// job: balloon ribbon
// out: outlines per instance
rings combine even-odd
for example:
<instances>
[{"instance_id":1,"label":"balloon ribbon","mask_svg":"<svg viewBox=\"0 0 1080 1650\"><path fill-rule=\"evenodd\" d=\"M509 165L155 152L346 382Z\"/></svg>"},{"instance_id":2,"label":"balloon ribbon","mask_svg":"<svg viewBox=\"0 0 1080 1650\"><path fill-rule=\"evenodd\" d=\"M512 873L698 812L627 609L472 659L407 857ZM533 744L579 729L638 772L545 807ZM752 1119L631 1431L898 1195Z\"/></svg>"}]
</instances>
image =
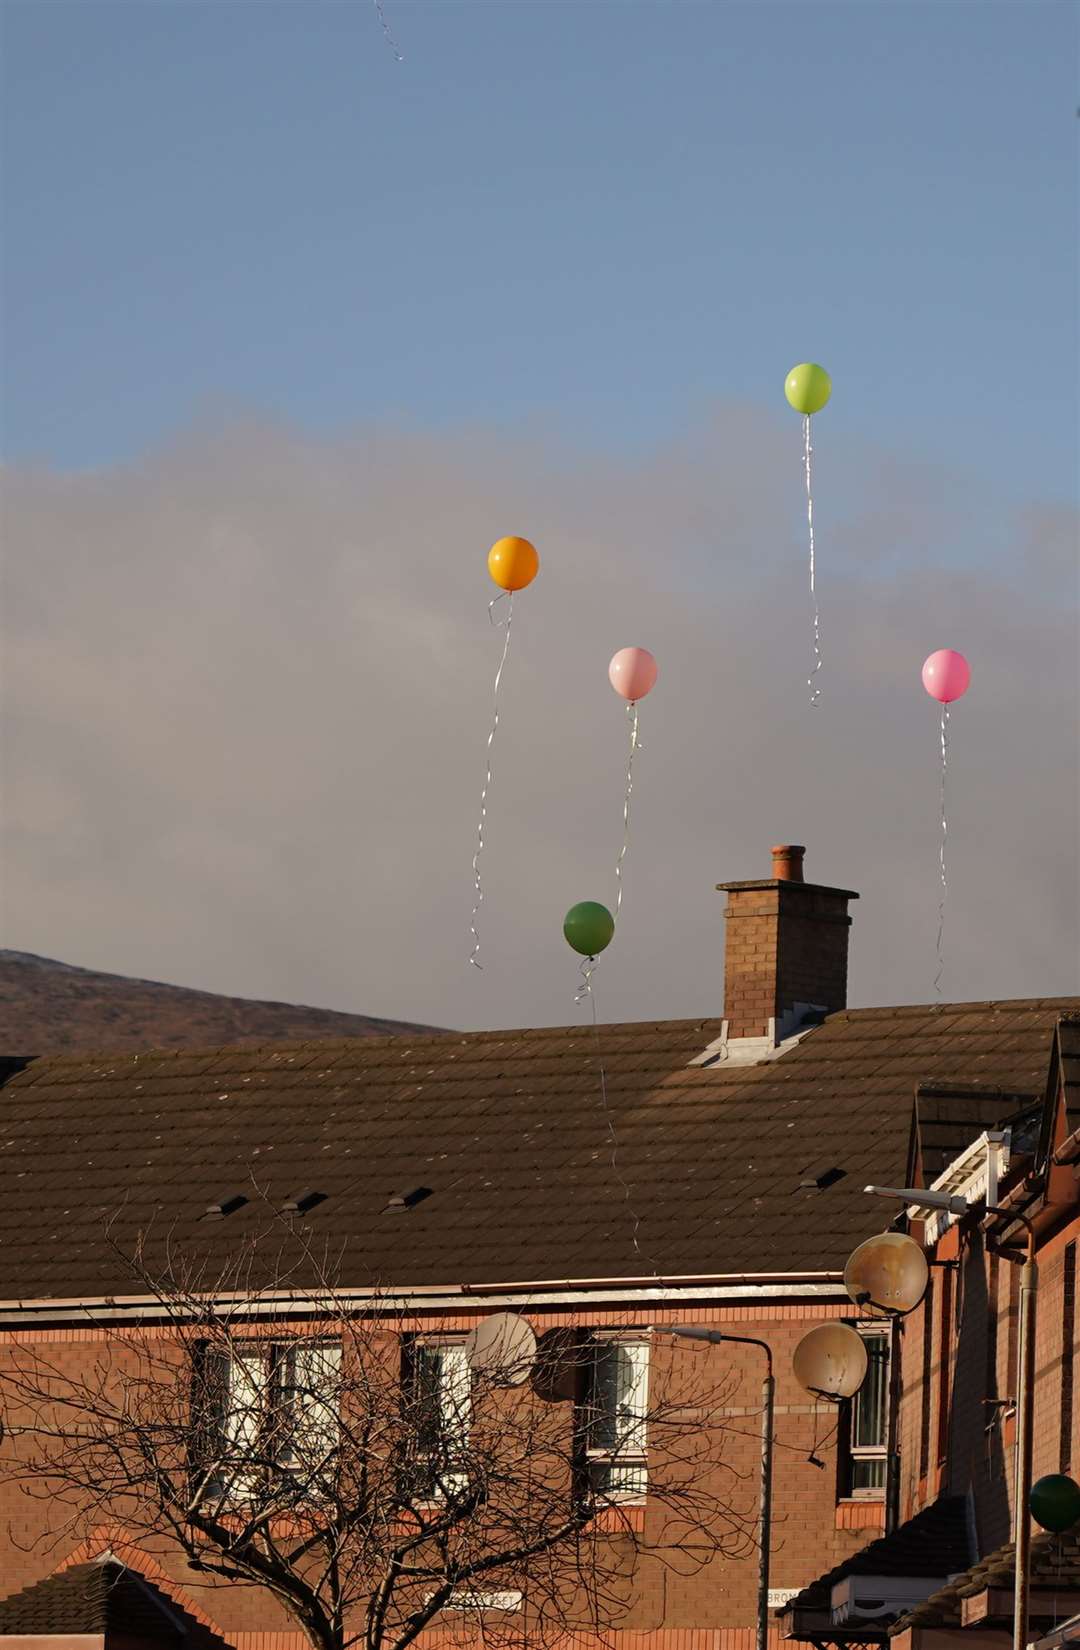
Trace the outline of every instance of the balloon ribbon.
<instances>
[{"instance_id":1,"label":"balloon ribbon","mask_svg":"<svg viewBox=\"0 0 1080 1650\"><path fill-rule=\"evenodd\" d=\"M573 999L577 1005L589 998L592 1002L592 1009L595 1023L596 1009L592 991L592 975L595 970L597 959L594 955L582 959L579 969L582 979Z\"/></svg>"},{"instance_id":2,"label":"balloon ribbon","mask_svg":"<svg viewBox=\"0 0 1080 1650\"><path fill-rule=\"evenodd\" d=\"M623 840L616 864L617 895L614 920L617 926L623 895L622 869L629 845L629 828L633 781L633 765L635 752L640 748L638 733L638 705L635 701L627 704L626 708L630 732L630 741L626 775L623 817L624 825Z\"/></svg>"},{"instance_id":3,"label":"balloon ribbon","mask_svg":"<svg viewBox=\"0 0 1080 1650\"><path fill-rule=\"evenodd\" d=\"M642 1218L632 1204L630 1188L621 1171L618 1160L619 1143L609 1108L605 1068L603 1062L599 1031L596 1000L590 981L597 961L594 956L583 959L580 970L583 982L575 996L575 1001L580 1003L587 995L591 1005L593 1036L600 1078L602 1111L611 1147L611 1170L623 1193L624 1202L632 1221L631 1234L634 1251L640 1261L652 1260L654 1277L658 1275L658 1267L654 1257L643 1255L638 1236Z\"/></svg>"},{"instance_id":4,"label":"balloon ribbon","mask_svg":"<svg viewBox=\"0 0 1080 1650\"><path fill-rule=\"evenodd\" d=\"M392 32L386 17L383 0L373 0L374 8L385 39L395 58L400 63L404 61L403 55Z\"/></svg>"},{"instance_id":5,"label":"balloon ribbon","mask_svg":"<svg viewBox=\"0 0 1080 1650\"><path fill-rule=\"evenodd\" d=\"M619 1144L608 1103L606 1076L600 1043L596 999L591 982L598 958L590 956L583 959L580 968L582 982L575 994L575 1002L581 1004L587 997L591 1008L593 1035L600 1078L602 1110L611 1148L611 1171L622 1191L625 1204L632 1223L631 1235L634 1252L640 1261L652 1260L654 1277L659 1274L655 1258L644 1256L639 1240L641 1217L631 1202L630 1188L620 1169L618 1159ZM617 925L623 895L622 867L629 847L629 828L633 781L633 762L636 751L641 748L638 737L639 721L638 704L634 701L626 705L629 728L629 745L623 815L624 828L622 845L616 863L617 895L614 920Z\"/></svg>"},{"instance_id":6,"label":"balloon ribbon","mask_svg":"<svg viewBox=\"0 0 1080 1650\"><path fill-rule=\"evenodd\" d=\"M815 685L814 678L821 669L822 662L820 644L820 618L816 587L815 541L814 536L811 459L812 455L811 432L811 418L808 414L804 416L804 454L809 540L809 583L813 614L814 665L807 680L811 705L816 706L820 699L820 687Z\"/></svg>"},{"instance_id":7,"label":"balloon ribbon","mask_svg":"<svg viewBox=\"0 0 1080 1650\"><path fill-rule=\"evenodd\" d=\"M941 761L940 792L940 871L941 893L938 910L939 920L936 945L937 957L937 972L933 983L938 996L942 995L941 981L943 972L943 936L945 905L947 896L946 857L947 828L946 809L947 735L949 708L946 702L942 704L940 735Z\"/></svg>"},{"instance_id":8,"label":"balloon ribbon","mask_svg":"<svg viewBox=\"0 0 1080 1650\"><path fill-rule=\"evenodd\" d=\"M493 719L486 746L486 771L481 796L477 835L477 844L472 863L476 899L472 908L470 930L474 941L469 961L480 970L483 966L479 961L480 941L477 924L479 910L484 898L479 861L485 845L484 837L487 809L487 798L492 779L492 749L499 722L499 689L510 646L513 605L513 591L509 595L506 621L504 625L505 637L501 659L495 676L493 695ZM504 598L505 592L489 603L488 612L489 620L496 629L500 627L494 616L494 607Z\"/></svg>"}]
</instances>

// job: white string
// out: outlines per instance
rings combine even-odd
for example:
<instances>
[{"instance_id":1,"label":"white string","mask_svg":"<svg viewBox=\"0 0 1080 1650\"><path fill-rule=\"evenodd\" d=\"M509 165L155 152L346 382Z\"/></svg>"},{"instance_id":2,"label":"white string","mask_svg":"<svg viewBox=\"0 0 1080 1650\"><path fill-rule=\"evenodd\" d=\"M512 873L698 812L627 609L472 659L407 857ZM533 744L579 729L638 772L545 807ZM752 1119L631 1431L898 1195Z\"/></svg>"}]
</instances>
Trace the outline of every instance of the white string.
<instances>
[{"instance_id":1,"label":"white string","mask_svg":"<svg viewBox=\"0 0 1080 1650\"><path fill-rule=\"evenodd\" d=\"M938 997L942 996L941 982L943 970L943 936L945 905L947 896L946 857L947 828L946 811L947 729L949 713L948 704L943 702L941 714L941 766L940 789L940 871L941 893L938 910L939 922L937 937L937 971L934 984Z\"/></svg>"},{"instance_id":2,"label":"white string","mask_svg":"<svg viewBox=\"0 0 1080 1650\"><path fill-rule=\"evenodd\" d=\"M618 1160L618 1140L608 1104L606 1075L601 1053L596 1000L591 983L591 978L596 962L595 956L584 959L581 967L584 983L574 999L580 1003L587 994L591 1004L593 1034L600 1077L602 1110L611 1146L611 1167L613 1175L622 1190L625 1204L632 1221L631 1236L635 1254L642 1263L653 1258L644 1256L639 1241L638 1234L642 1219L631 1202L630 1187L620 1171ZM654 1275L658 1275L658 1269L654 1258L652 1262Z\"/></svg>"},{"instance_id":3,"label":"white string","mask_svg":"<svg viewBox=\"0 0 1080 1650\"><path fill-rule=\"evenodd\" d=\"M630 729L630 742L627 766L623 816L624 826L623 840L616 864L617 893L614 922L617 926L623 895L622 867L629 847L629 827L633 780L633 764L635 752L640 748L638 737L638 705L636 701L627 704L626 708Z\"/></svg>"},{"instance_id":4,"label":"white string","mask_svg":"<svg viewBox=\"0 0 1080 1650\"><path fill-rule=\"evenodd\" d=\"M493 719L486 746L486 771L481 796L477 835L477 844L472 863L476 899L472 909L470 928L474 945L469 960L479 970L484 966L479 962L480 941L477 924L478 913L484 898L479 863L484 847L484 833L487 810L487 798L492 779L492 749L499 722L499 687L510 647L514 592L510 592L505 623L505 638L501 659L495 676L493 695ZM489 621L493 626L500 627L494 616L495 606L508 594L504 592L489 603L488 611Z\"/></svg>"},{"instance_id":5,"label":"white string","mask_svg":"<svg viewBox=\"0 0 1080 1650\"><path fill-rule=\"evenodd\" d=\"M639 1241L641 1217L631 1202L630 1188L619 1167L618 1156L619 1143L608 1104L606 1077L601 1051L596 998L591 984L597 961L596 956L587 956L580 965L581 983L575 995L575 1003L580 1004L588 998L591 1009L593 1033L600 1079L602 1109L611 1149L610 1165L613 1176L623 1193L623 1199L632 1222L631 1233L634 1252L641 1263L651 1262L654 1277L660 1274L655 1258L644 1254ZM618 922L623 892L622 870L629 843L629 826L633 779L633 762L636 751L641 748L638 736L639 721L638 706L635 700L626 705L629 728L629 746L623 816L624 828L622 845L616 863L617 894L614 923Z\"/></svg>"},{"instance_id":6,"label":"white string","mask_svg":"<svg viewBox=\"0 0 1080 1650\"><path fill-rule=\"evenodd\" d=\"M594 955L582 959L579 970L582 977L582 982L575 993L574 1002L579 1005L587 998L592 998L592 975L595 970L597 959ZM596 1013L595 1002L593 1000L593 1009L594 1023Z\"/></svg>"},{"instance_id":7,"label":"white string","mask_svg":"<svg viewBox=\"0 0 1080 1650\"><path fill-rule=\"evenodd\" d=\"M373 0L375 11L386 41L392 51L397 62L403 62L404 58L390 28L385 15L383 0Z\"/></svg>"},{"instance_id":8,"label":"white string","mask_svg":"<svg viewBox=\"0 0 1080 1650\"><path fill-rule=\"evenodd\" d=\"M814 664L807 681L811 705L816 706L820 700L820 687L815 685L814 678L821 669L822 662L820 644L820 618L816 587L816 569L813 512L811 459L812 452L811 435L811 418L808 414L804 416L804 452L809 540L809 582L811 599L813 607L813 628Z\"/></svg>"}]
</instances>

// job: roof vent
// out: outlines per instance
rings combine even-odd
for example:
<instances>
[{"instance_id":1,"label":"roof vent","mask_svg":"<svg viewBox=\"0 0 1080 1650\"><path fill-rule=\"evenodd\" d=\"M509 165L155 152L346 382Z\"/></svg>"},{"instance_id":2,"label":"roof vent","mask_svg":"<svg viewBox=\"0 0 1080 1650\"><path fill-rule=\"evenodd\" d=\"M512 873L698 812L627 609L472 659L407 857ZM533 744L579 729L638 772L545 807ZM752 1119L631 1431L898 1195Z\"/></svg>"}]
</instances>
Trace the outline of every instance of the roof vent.
<instances>
[{"instance_id":1,"label":"roof vent","mask_svg":"<svg viewBox=\"0 0 1080 1650\"><path fill-rule=\"evenodd\" d=\"M314 1190L305 1190L286 1200L281 1206L280 1213L288 1215L305 1213L327 1199L327 1194Z\"/></svg>"},{"instance_id":2,"label":"roof vent","mask_svg":"<svg viewBox=\"0 0 1080 1650\"><path fill-rule=\"evenodd\" d=\"M240 1193L229 1197L224 1198L215 1203L208 1205L201 1219L220 1220L247 1204L248 1198Z\"/></svg>"},{"instance_id":3,"label":"roof vent","mask_svg":"<svg viewBox=\"0 0 1080 1650\"><path fill-rule=\"evenodd\" d=\"M825 1168L817 1169L805 1173L799 1184L799 1189L814 1190L824 1190L846 1176L847 1171L835 1166Z\"/></svg>"},{"instance_id":4,"label":"roof vent","mask_svg":"<svg viewBox=\"0 0 1080 1650\"><path fill-rule=\"evenodd\" d=\"M424 1186L418 1186L407 1190L391 1194L383 1212L389 1212L398 1213L405 1212L432 1195L432 1189Z\"/></svg>"}]
</instances>

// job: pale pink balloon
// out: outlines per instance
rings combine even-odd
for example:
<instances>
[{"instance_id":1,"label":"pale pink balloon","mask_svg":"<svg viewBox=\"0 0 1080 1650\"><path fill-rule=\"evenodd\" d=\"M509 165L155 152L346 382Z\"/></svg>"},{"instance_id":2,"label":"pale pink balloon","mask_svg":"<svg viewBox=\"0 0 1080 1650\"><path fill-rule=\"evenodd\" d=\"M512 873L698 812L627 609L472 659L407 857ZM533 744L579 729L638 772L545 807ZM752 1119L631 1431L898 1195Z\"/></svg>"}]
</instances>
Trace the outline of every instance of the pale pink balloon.
<instances>
[{"instance_id":1,"label":"pale pink balloon","mask_svg":"<svg viewBox=\"0 0 1080 1650\"><path fill-rule=\"evenodd\" d=\"M655 684L658 676L658 667L654 657L648 650L638 647L627 647L616 652L609 665L609 678L613 687L623 698L632 703L644 698Z\"/></svg>"},{"instance_id":2,"label":"pale pink balloon","mask_svg":"<svg viewBox=\"0 0 1080 1650\"><path fill-rule=\"evenodd\" d=\"M942 703L948 703L960 698L967 691L970 681L970 668L963 654L951 649L942 649L931 654L926 660L922 668L922 682L928 694Z\"/></svg>"}]
</instances>

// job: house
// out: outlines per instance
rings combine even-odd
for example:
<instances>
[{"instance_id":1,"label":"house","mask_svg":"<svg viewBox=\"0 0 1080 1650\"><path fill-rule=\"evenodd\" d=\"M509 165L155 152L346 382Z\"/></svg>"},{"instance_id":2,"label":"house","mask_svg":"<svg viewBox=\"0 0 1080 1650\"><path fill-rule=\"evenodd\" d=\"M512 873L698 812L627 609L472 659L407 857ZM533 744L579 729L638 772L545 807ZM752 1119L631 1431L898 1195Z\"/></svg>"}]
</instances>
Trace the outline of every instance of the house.
<instances>
[{"instance_id":1,"label":"house","mask_svg":"<svg viewBox=\"0 0 1080 1650\"><path fill-rule=\"evenodd\" d=\"M921 1081L915 1088L906 1170L897 1185L936 1189L965 1199L971 1213L927 1212L910 1222L930 1261L930 1284L919 1307L901 1322L899 1523L893 1531L814 1579L782 1612L789 1637L820 1646L889 1645L894 1650L1005 1650L1013 1643L1015 1470L1018 1302L1026 1223L1030 1221L1038 1273L1032 1478L1080 1472L1080 1399L1078 1395L1077 1255L1080 1238L1080 1015L1068 1010L1056 1018L1043 1093L994 1082ZM1029 1637L1053 1646L1080 1640L1080 1527L1059 1536L1036 1530L1031 1539Z\"/></svg>"},{"instance_id":2,"label":"house","mask_svg":"<svg viewBox=\"0 0 1080 1650\"><path fill-rule=\"evenodd\" d=\"M0 1602L0 1642L16 1641L26 1650L67 1650L68 1644L83 1650L159 1650L227 1650L223 1642L203 1621L186 1610L149 1578L143 1576L113 1556L104 1556L97 1562L72 1564Z\"/></svg>"},{"instance_id":3,"label":"house","mask_svg":"<svg viewBox=\"0 0 1080 1650\"><path fill-rule=\"evenodd\" d=\"M444 1419L468 1401L463 1338L496 1312L523 1317L539 1337L582 1337L588 1348L589 1483L604 1502L593 1520L632 1553L603 1642L632 1636L649 1650L749 1650L755 1639L762 1347L740 1344L700 1349L671 1336L673 1326L700 1325L767 1345L777 1380L769 1638L791 1630L783 1605L947 1492L931 1441L924 1489L896 1464L912 1402L895 1409L901 1350L905 1380L918 1332L862 1320L842 1282L849 1253L894 1217L864 1186L902 1183L916 1148L932 1171L930 1096L989 1092L1023 1116L1043 1103L1060 1028L1080 999L846 1009L850 891L804 881L803 849L783 847L765 878L728 883L724 990L716 1019L278 1044L257 1048L42 1058L12 1071L0 1096L0 1372L35 1347L60 1371L88 1368L119 1329L134 1347L161 1335L168 1304L118 1263L120 1254L194 1253L205 1280L219 1278L275 1215L304 1235L308 1253L333 1251L351 1322L374 1322L393 1305L405 1343L390 1359L405 1384L431 1394ZM28 1501L12 1478L0 1488L0 1552L9 1593L114 1555L237 1650L300 1650L298 1623L265 1591L206 1575L167 1539L136 1540L103 1505L67 1524L48 1500ZM658 1439L640 1436L640 1394L676 1392L689 1371L711 1370L724 1386L723 1404L699 1411L701 1428L723 1424L723 1460L713 1473L731 1506L732 1538L723 1551L677 1575L647 1557L659 1526ZM797 1384L791 1354L808 1329L842 1319L866 1335L870 1376L856 1399L838 1408ZM317 1324L318 1276L295 1275L275 1294L275 1323ZM255 1390L273 1342L235 1359L228 1392ZM950 1567L979 1556L964 1513ZM511 1589L483 1607L512 1615L523 1603ZM339 1355L318 1335L311 1342L325 1369ZM228 1310L239 1323L253 1302L237 1290ZM252 1292L276 1283L250 1260ZM917 1144L913 1149L912 1107L925 1096ZM302 1385L294 1363L272 1378ZM580 1382L560 1413L576 1413Z\"/></svg>"}]
</instances>

